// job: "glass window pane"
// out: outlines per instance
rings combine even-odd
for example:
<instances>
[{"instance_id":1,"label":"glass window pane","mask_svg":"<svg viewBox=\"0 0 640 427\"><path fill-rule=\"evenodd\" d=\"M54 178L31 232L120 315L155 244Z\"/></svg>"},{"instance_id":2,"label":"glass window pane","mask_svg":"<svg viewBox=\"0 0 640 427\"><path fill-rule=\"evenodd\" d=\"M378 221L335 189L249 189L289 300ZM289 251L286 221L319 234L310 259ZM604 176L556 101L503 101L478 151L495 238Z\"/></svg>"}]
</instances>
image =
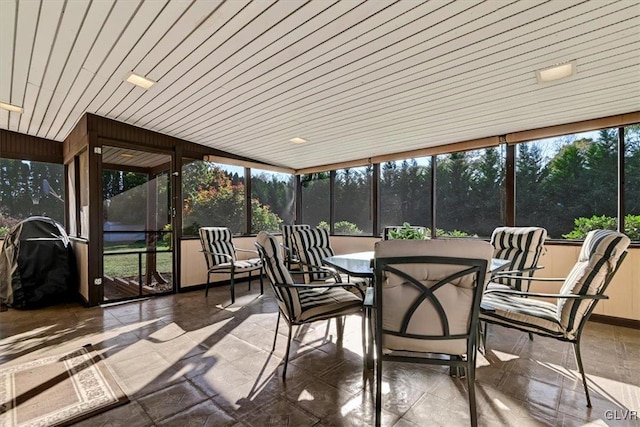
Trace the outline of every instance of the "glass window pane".
<instances>
[{"instance_id":1,"label":"glass window pane","mask_svg":"<svg viewBox=\"0 0 640 427\"><path fill-rule=\"evenodd\" d=\"M295 219L294 200L294 176L290 174L272 172L255 169L251 169L251 198L252 216L251 233L258 233L261 231L280 232L280 224L293 224Z\"/></svg>"},{"instance_id":2,"label":"glass window pane","mask_svg":"<svg viewBox=\"0 0 640 427\"><path fill-rule=\"evenodd\" d=\"M335 204L334 233L346 235L372 235L372 186L373 166L343 169L336 171L335 194Z\"/></svg>"},{"instance_id":3,"label":"glass window pane","mask_svg":"<svg viewBox=\"0 0 640 427\"><path fill-rule=\"evenodd\" d=\"M516 155L516 225L521 226L540 226L546 228L550 238L583 239L591 229L617 229L617 129L604 129L604 130L582 133L518 144Z\"/></svg>"},{"instance_id":4,"label":"glass window pane","mask_svg":"<svg viewBox=\"0 0 640 427\"><path fill-rule=\"evenodd\" d=\"M436 197L436 207L437 215L436 219L437 233L442 236L470 236L489 237L496 227L504 225L506 221L505 208L505 189L504 146L497 148L492 148L441 155L437 156Z\"/></svg>"},{"instance_id":5,"label":"glass window pane","mask_svg":"<svg viewBox=\"0 0 640 427\"><path fill-rule=\"evenodd\" d=\"M330 210L330 176L329 172L323 172L304 175L301 176L301 223L310 225L313 227L323 227L329 230Z\"/></svg>"},{"instance_id":6,"label":"glass window pane","mask_svg":"<svg viewBox=\"0 0 640 427\"><path fill-rule=\"evenodd\" d=\"M47 216L64 225L64 168L62 164L58 164L21 160L0 158L0 238L4 236L13 225L26 218L39 215Z\"/></svg>"},{"instance_id":7,"label":"glass window pane","mask_svg":"<svg viewBox=\"0 0 640 427\"><path fill-rule=\"evenodd\" d=\"M198 228L204 226L220 226L229 227L234 234L243 233L245 229L244 168L240 167L196 160L190 161L185 158L182 169L183 213L183 236L198 236Z\"/></svg>"},{"instance_id":8,"label":"glass window pane","mask_svg":"<svg viewBox=\"0 0 640 427\"><path fill-rule=\"evenodd\" d=\"M397 161L392 161L381 164L380 193L380 217L379 221L381 230L388 226L402 225L405 221L413 225L430 227L431 221L431 157L412 159Z\"/></svg>"},{"instance_id":9,"label":"glass window pane","mask_svg":"<svg viewBox=\"0 0 640 427\"><path fill-rule=\"evenodd\" d=\"M625 228L624 232L634 241L640 241L640 124L625 127Z\"/></svg>"}]
</instances>

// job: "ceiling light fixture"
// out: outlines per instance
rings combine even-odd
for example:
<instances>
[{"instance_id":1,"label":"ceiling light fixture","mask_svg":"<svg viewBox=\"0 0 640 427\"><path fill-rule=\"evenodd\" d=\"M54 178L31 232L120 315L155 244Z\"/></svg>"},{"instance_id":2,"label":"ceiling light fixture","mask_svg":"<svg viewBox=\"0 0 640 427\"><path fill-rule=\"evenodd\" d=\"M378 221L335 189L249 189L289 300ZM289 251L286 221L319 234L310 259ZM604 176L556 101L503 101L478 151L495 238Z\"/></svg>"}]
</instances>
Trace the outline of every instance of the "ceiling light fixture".
<instances>
[{"instance_id":1,"label":"ceiling light fixture","mask_svg":"<svg viewBox=\"0 0 640 427\"><path fill-rule=\"evenodd\" d=\"M132 158L136 155L129 153L121 153L120 156L124 158Z\"/></svg>"},{"instance_id":2,"label":"ceiling light fixture","mask_svg":"<svg viewBox=\"0 0 640 427\"><path fill-rule=\"evenodd\" d=\"M143 88L144 90L148 89L156 83L156 82L133 72L132 72L124 79L128 82Z\"/></svg>"},{"instance_id":3,"label":"ceiling light fixture","mask_svg":"<svg viewBox=\"0 0 640 427\"><path fill-rule=\"evenodd\" d=\"M20 114L22 114L24 110L22 107L16 106L11 104L5 103L0 102L0 109L2 109Z\"/></svg>"},{"instance_id":4,"label":"ceiling light fixture","mask_svg":"<svg viewBox=\"0 0 640 427\"><path fill-rule=\"evenodd\" d=\"M289 141L295 144L300 144L305 143L308 141L304 139L299 137L294 137L296 138L293 138Z\"/></svg>"},{"instance_id":5,"label":"ceiling light fixture","mask_svg":"<svg viewBox=\"0 0 640 427\"><path fill-rule=\"evenodd\" d=\"M558 64L542 69L536 71L536 76L539 83L545 83L573 76L575 73L576 68L575 65L575 61L571 61L566 63Z\"/></svg>"}]
</instances>

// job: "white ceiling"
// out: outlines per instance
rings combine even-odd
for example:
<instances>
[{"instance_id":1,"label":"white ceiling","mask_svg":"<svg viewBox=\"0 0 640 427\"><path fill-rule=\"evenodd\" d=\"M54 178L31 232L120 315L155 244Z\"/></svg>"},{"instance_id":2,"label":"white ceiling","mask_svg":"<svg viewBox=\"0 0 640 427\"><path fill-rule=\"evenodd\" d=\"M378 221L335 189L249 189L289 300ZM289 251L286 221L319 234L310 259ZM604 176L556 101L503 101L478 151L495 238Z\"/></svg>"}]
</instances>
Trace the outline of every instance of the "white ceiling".
<instances>
[{"instance_id":1,"label":"white ceiling","mask_svg":"<svg viewBox=\"0 0 640 427\"><path fill-rule=\"evenodd\" d=\"M410 1L275 1L97 0L0 0L0 101L25 107L22 115L0 110L0 128L62 141L86 111L265 162L296 169L380 155L640 110L640 0ZM576 77L542 85L536 82L535 69L575 59L578 73ZM147 92L122 80L132 70L159 82ZM296 146L288 141L295 136L310 142Z\"/></svg>"}]
</instances>

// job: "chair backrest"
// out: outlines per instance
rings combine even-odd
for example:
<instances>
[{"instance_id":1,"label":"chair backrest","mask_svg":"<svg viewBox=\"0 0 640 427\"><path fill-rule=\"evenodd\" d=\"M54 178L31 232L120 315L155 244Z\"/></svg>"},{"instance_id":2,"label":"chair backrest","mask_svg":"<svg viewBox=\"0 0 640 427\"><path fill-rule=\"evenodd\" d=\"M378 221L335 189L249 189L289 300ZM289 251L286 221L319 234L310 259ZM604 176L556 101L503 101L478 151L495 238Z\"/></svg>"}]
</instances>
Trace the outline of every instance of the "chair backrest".
<instances>
[{"instance_id":1,"label":"chair backrest","mask_svg":"<svg viewBox=\"0 0 640 427\"><path fill-rule=\"evenodd\" d=\"M609 230L595 230L588 233L581 249L579 258L563 284L559 294L594 295L602 295L620 264L630 243L630 239L624 234ZM574 338L581 328L597 302L593 299L575 300L559 299L557 310L561 323L569 338Z\"/></svg>"},{"instance_id":2,"label":"chair backrest","mask_svg":"<svg viewBox=\"0 0 640 427\"><path fill-rule=\"evenodd\" d=\"M472 337L476 336L479 308L485 285L489 277L488 270L491 262L492 248L488 242L468 239L437 239L433 240L399 240L381 241L375 244L376 304L378 311L378 326L382 331L382 349L459 355L466 354L472 346Z\"/></svg>"},{"instance_id":3,"label":"chair backrest","mask_svg":"<svg viewBox=\"0 0 640 427\"><path fill-rule=\"evenodd\" d=\"M385 226L383 231L383 235L382 236L383 240L393 240L393 238L390 233L392 232L390 231L396 231L399 229L403 228L403 226ZM421 232L426 236L424 237L431 237L427 235L427 231L426 227L422 226L410 226L411 229Z\"/></svg>"},{"instance_id":4,"label":"chair backrest","mask_svg":"<svg viewBox=\"0 0 640 427\"><path fill-rule=\"evenodd\" d=\"M201 227L199 230L200 239L207 263L209 269L221 263L230 262L227 257L220 255L214 255L211 253L230 255L235 262L236 256L232 240L232 234L229 228L225 227Z\"/></svg>"},{"instance_id":5,"label":"chair backrest","mask_svg":"<svg viewBox=\"0 0 640 427\"><path fill-rule=\"evenodd\" d=\"M330 241L329 231L325 229L317 228L313 229L299 229L293 234L293 238L299 257L303 264L302 269L305 273L311 270L306 264L316 266L322 266L322 259L334 255L333 249L331 248ZM330 273L324 272L313 272L304 274L305 283L308 283L319 280L323 280L330 277Z\"/></svg>"},{"instance_id":6,"label":"chair backrest","mask_svg":"<svg viewBox=\"0 0 640 427\"><path fill-rule=\"evenodd\" d=\"M524 271L518 275L525 277L532 277L535 271L533 270L537 265L543 250L543 246L548 232L544 228L536 227L499 227L494 230L491 237L491 244L494 249L493 257L512 261L506 268L506 270L513 271ZM523 279L503 278L497 277L492 280L497 283L504 284L521 291Z\"/></svg>"},{"instance_id":7,"label":"chair backrest","mask_svg":"<svg viewBox=\"0 0 640 427\"><path fill-rule=\"evenodd\" d=\"M292 257L297 257L297 251L295 247L295 243L293 241L293 235L297 230L306 229L311 229L310 225L302 224L298 224L294 225L283 225L281 226L283 237L283 245L288 248L289 252ZM292 260L286 260L290 262Z\"/></svg>"},{"instance_id":8,"label":"chair backrest","mask_svg":"<svg viewBox=\"0 0 640 427\"><path fill-rule=\"evenodd\" d=\"M294 319L301 312L301 308L299 299L297 289L293 288L284 288L275 285L279 284L292 285L294 281L291 275L285 266L277 239L268 232L263 231L258 234L256 241L256 245L261 258L268 278L271 284L281 311L286 316L290 319Z\"/></svg>"}]
</instances>

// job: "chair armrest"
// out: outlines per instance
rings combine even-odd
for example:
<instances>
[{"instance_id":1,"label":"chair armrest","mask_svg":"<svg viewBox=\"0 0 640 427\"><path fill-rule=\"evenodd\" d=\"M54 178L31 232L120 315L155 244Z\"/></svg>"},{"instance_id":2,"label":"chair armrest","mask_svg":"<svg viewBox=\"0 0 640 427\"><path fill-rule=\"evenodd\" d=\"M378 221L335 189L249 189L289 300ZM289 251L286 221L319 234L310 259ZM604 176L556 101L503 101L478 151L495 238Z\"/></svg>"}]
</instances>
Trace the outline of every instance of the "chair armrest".
<instances>
[{"instance_id":1,"label":"chair armrest","mask_svg":"<svg viewBox=\"0 0 640 427\"><path fill-rule=\"evenodd\" d=\"M373 308L375 307L374 301L375 293L375 288L373 287L367 287L363 305L366 307Z\"/></svg>"},{"instance_id":2,"label":"chair armrest","mask_svg":"<svg viewBox=\"0 0 640 427\"><path fill-rule=\"evenodd\" d=\"M234 250L237 252L253 253L257 255L259 255L257 250L250 250L239 248L234 247Z\"/></svg>"},{"instance_id":3,"label":"chair armrest","mask_svg":"<svg viewBox=\"0 0 640 427\"><path fill-rule=\"evenodd\" d=\"M305 263L301 261L297 261L302 265L311 270L317 271L324 271L331 274L337 283L341 283L342 279L336 269L326 266L321 266L310 264ZM314 271L303 271L301 272L295 272L298 274L310 274Z\"/></svg>"},{"instance_id":4,"label":"chair armrest","mask_svg":"<svg viewBox=\"0 0 640 427\"><path fill-rule=\"evenodd\" d=\"M598 300L605 299L609 299L608 295L598 294L588 294L584 295L576 294L556 294L544 293L526 292L513 290L492 289L485 291L485 294L493 293L498 294L519 296L526 297L551 298L562 299L578 299L576 300L589 299Z\"/></svg>"},{"instance_id":5,"label":"chair armrest","mask_svg":"<svg viewBox=\"0 0 640 427\"><path fill-rule=\"evenodd\" d=\"M518 274L530 272L534 272L538 270L544 269L544 267L542 266L539 266L535 267L521 269L513 270L502 270L497 272L492 276L495 277L502 277L506 275L518 275Z\"/></svg>"},{"instance_id":6,"label":"chair armrest","mask_svg":"<svg viewBox=\"0 0 640 427\"><path fill-rule=\"evenodd\" d=\"M225 257L226 258L231 262L233 262L233 257L227 254L223 253L218 253L205 250L201 250L200 252L205 253L210 255L221 256Z\"/></svg>"},{"instance_id":7,"label":"chair armrest","mask_svg":"<svg viewBox=\"0 0 640 427\"><path fill-rule=\"evenodd\" d=\"M525 277L517 275L503 275L497 274L491 277L493 278L506 278L523 280L530 281L540 281L559 282L563 282L567 279L563 278L555 278L533 277Z\"/></svg>"},{"instance_id":8,"label":"chair armrest","mask_svg":"<svg viewBox=\"0 0 640 427\"><path fill-rule=\"evenodd\" d=\"M295 283L293 284L276 284L273 286L284 288L312 289L317 288L335 288L339 287L344 288L353 288L359 291L359 292L364 300L365 295L361 288L357 284L345 283L316 284L299 284Z\"/></svg>"}]
</instances>

